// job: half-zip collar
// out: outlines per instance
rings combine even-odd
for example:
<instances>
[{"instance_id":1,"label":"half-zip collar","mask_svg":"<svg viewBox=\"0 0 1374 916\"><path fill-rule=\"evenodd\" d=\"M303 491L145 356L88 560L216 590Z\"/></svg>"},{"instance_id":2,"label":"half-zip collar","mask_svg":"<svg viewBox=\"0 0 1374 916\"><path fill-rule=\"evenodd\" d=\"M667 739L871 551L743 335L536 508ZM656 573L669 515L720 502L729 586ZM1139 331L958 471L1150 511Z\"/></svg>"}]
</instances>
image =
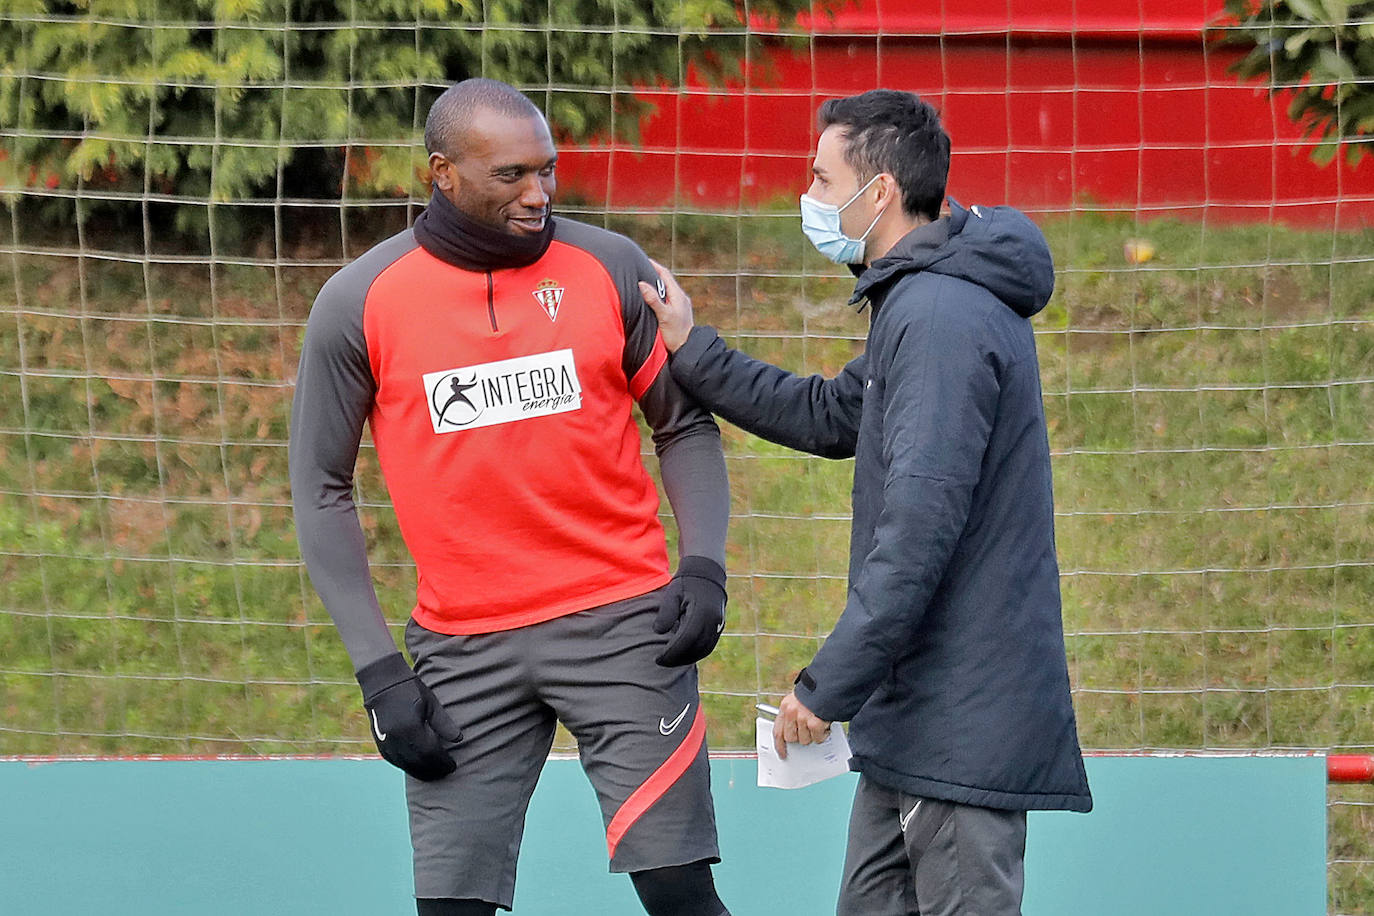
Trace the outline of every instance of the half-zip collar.
<instances>
[{"instance_id":1,"label":"half-zip collar","mask_svg":"<svg viewBox=\"0 0 1374 916\"><path fill-rule=\"evenodd\" d=\"M494 280L491 270L486 271L487 306L488 314L492 332L495 333L499 331L494 305Z\"/></svg>"},{"instance_id":2,"label":"half-zip collar","mask_svg":"<svg viewBox=\"0 0 1374 916\"><path fill-rule=\"evenodd\" d=\"M534 236L512 235L474 220L457 208L436 188L428 205L415 221L414 230L416 240L426 251L445 262L466 270L479 271L524 267L534 263L544 255L552 241L555 220L551 214L546 220L543 231Z\"/></svg>"}]
</instances>

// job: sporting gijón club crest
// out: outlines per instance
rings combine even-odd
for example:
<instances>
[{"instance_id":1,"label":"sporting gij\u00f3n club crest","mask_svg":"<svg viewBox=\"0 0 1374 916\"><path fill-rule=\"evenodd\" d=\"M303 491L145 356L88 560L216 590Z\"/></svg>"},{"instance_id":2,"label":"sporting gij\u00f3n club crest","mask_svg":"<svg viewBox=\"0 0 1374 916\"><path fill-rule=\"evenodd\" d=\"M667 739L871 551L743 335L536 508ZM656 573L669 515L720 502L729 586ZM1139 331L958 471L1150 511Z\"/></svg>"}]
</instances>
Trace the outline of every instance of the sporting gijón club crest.
<instances>
[{"instance_id":1,"label":"sporting gij\u00f3n club crest","mask_svg":"<svg viewBox=\"0 0 1374 916\"><path fill-rule=\"evenodd\" d=\"M544 279L536 287L532 294L541 308L548 316L551 321L556 321L557 315L565 289L552 279Z\"/></svg>"}]
</instances>

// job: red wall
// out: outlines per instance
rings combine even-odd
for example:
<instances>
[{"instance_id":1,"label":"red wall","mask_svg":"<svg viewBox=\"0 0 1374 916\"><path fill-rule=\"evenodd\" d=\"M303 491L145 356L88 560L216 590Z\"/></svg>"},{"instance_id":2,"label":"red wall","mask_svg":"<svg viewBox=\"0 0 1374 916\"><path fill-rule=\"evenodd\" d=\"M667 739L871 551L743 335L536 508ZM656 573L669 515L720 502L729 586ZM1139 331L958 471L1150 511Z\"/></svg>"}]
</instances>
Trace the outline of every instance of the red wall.
<instances>
[{"instance_id":1,"label":"red wall","mask_svg":"<svg viewBox=\"0 0 1374 916\"><path fill-rule=\"evenodd\" d=\"M1242 84L1225 71L1238 53L1213 49L1202 39L1203 28L1220 14L1221 0L1139 0L1141 8L1098 0L1007 0L994 14L972 0L925 4L866 0L807 23L811 37L798 49L765 38L765 53L738 85L710 90L697 83L683 93L645 90L637 94L659 107L642 125L641 148L620 144L565 150L558 165L563 185L611 208L682 204L727 209L804 191L815 141L814 112L822 100L881 86L914 90L938 107L955 146L948 191L965 203L1007 202L1041 212L1096 205L1137 212L1144 218L1167 214L1197 219L1272 221L1350 229L1374 221L1374 160L1352 169L1342 160L1322 168L1311 163L1299 129L1286 118L1286 98L1272 99L1254 83Z\"/></svg>"}]
</instances>

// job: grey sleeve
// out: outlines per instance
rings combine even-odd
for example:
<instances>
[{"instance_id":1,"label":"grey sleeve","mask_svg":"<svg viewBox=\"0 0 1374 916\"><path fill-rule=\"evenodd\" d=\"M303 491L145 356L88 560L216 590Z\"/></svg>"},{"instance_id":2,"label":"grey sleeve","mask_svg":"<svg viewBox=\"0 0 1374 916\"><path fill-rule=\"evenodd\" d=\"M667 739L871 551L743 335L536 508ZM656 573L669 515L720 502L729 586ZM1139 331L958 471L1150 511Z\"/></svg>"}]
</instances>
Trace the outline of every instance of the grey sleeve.
<instances>
[{"instance_id":1,"label":"grey sleeve","mask_svg":"<svg viewBox=\"0 0 1374 916\"><path fill-rule=\"evenodd\" d=\"M308 318L292 407L289 447L289 471L297 536L310 579L334 622L356 672L368 664L398 651L382 614L370 574L364 537L353 500L354 469L364 423L371 409L375 388L364 337L362 317L366 283L358 284L355 272L346 268L324 285Z\"/></svg>"},{"instance_id":2,"label":"grey sleeve","mask_svg":"<svg viewBox=\"0 0 1374 916\"><path fill-rule=\"evenodd\" d=\"M801 377L728 347L712 327L697 326L669 362L673 377L698 401L728 421L769 441L827 458L851 458L856 451L867 372L867 354L850 361L833 380L817 375Z\"/></svg>"},{"instance_id":3,"label":"grey sleeve","mask_svg":"<svg viewBox=\"0 0 1374 916\"><path fill-rule=\"evenodd\" d=\"M719 429L709 412L684 392L666 368L667 353L658 335L658 320L644 302L637 285L640 280L654 284L658 280L645 254L633 247L632 269L618 278L626 337L623 366L632 391L643 386L637 401L651 429L664 487L679 530L678 556L704 556L725 567L725 548L730 508L729 486ZM644 387L645 372L653 376Z\"/></svg>"},{"instance_id":4,"label":"grey sleeve","mask_svg":"<svg viewBox=\"0 0 1374 916\"><path fill-rule=\"evenodd\" d=\"M718 427L703 410L707 423L685 432L661 433L672 422L656 424L654 420L673 413L663 405L684 398L665 367L640 401L641 408L654 431L655 450L659 461L662 481L679 529L678 556L704 556L725 567L725 548L730 508L729 484Z\"/></svg>"}]
</instances>

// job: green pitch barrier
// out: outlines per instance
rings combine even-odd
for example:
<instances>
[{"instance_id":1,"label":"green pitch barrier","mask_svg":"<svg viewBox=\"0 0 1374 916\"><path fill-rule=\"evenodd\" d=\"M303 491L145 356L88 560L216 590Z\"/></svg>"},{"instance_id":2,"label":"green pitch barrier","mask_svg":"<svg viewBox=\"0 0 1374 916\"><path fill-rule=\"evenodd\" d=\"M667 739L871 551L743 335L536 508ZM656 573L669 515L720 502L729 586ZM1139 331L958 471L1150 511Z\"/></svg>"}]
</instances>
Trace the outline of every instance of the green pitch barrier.
<instances>
[{"instance_id":1,"label":"green pitch barrier","mask_svg":"<svg viewBox=\"0 0 1374 916\"><path fill-rule=\"evenodd\" d=\"M18 914L331 914L414 914L400 773L379 760L66 761L47 763L0 760L0 911ZM1091 814L1037 813L1029 817L1025 916L1182 914L1303 916L1325 914L1325 765L1321 757L1106 757L1087 761L1097 809ZM752 758L713 759L713 781L724 862L715 870L721 895L736 916L833 914L854 776L795 791L757 789ZM627 878L608 874L598 808L575 760L553 760L547 765L528 818L515 901L518 916L641 914Z\"/></svg>"}]
</instances>

